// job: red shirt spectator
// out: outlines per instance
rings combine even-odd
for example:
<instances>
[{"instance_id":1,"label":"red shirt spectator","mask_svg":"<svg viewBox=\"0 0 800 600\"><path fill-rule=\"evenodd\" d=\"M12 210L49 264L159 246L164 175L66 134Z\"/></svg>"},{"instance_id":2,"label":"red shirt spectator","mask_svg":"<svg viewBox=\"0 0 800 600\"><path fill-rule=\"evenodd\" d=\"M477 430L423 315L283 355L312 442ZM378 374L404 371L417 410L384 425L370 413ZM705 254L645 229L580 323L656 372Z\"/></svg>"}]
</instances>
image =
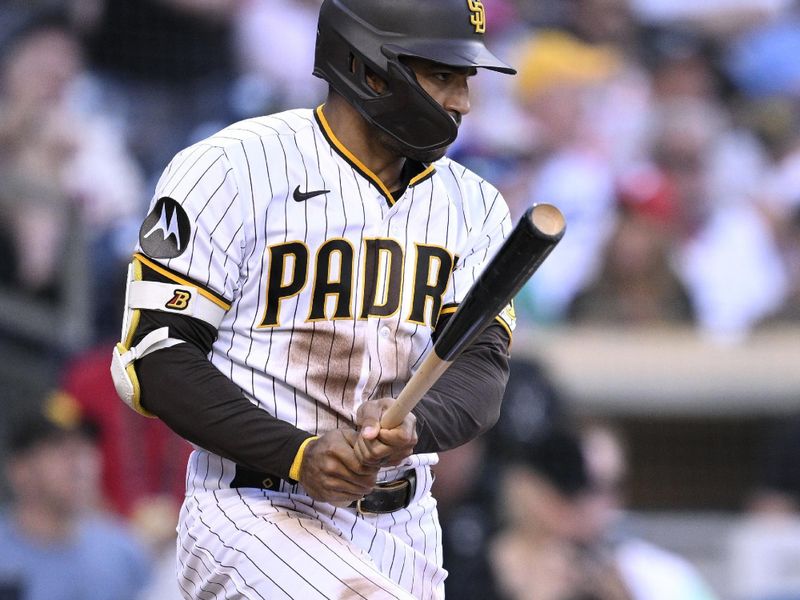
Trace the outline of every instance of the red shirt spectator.
<instances>
[{"instance_id":1,"label":"red shirt spectator","mask_svg":"<svg viewBox=\"0 0 800 600\"><path fill-rule=\"evenodd\" d=\"M166 495L175 499L177 503L182 502L185 488L185 467L191 446L175 434L160 420L144 418L127 407L118 399L108 368L110 346L102 345L79 356L66 366L62 389L76 399L87 419L96 423L100 430L100 446L103 458L102 489L111 509L128 517L144 499Z\"/></svg>"}]
</instances>

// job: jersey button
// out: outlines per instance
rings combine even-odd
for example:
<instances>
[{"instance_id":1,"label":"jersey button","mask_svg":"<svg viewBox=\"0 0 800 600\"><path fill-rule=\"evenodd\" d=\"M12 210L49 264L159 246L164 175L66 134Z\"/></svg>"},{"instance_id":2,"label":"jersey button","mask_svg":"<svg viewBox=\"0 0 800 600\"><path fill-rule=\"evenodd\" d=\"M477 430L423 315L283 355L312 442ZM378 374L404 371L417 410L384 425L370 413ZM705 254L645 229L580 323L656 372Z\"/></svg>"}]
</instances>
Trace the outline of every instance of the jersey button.
<instances>
[{"instance_id":1,"label":"jersey button","mask_svg":"<svg viewBox=\"0 0 800 600\"><path fill-rule=\"evenodd\" d=\"M391 332L390 328L387 326L383 326L380 330L380 335L385 338L388 338Z\"/></svg>"}]
</instances>

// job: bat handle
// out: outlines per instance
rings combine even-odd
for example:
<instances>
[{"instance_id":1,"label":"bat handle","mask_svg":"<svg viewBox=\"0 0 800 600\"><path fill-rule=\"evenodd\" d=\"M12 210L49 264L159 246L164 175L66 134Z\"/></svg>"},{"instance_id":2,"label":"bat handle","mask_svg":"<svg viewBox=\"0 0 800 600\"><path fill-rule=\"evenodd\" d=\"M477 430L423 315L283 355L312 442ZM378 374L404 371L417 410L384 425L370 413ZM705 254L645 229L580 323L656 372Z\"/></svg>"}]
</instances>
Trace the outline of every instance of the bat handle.
<instances>
[{"instance_id":1,"label":"bat handle","mask_svg":"<svg viewBox=\"0 0 800 600\"><path fill-rule=\"evenodd\" d=\"M419 368L409 380L395 401L383 414L381 418L381 427L389 429L399 426L433 384L452 363L439 358L435 352L431 352L422 363Z\"/></svg>"}]
</instances>

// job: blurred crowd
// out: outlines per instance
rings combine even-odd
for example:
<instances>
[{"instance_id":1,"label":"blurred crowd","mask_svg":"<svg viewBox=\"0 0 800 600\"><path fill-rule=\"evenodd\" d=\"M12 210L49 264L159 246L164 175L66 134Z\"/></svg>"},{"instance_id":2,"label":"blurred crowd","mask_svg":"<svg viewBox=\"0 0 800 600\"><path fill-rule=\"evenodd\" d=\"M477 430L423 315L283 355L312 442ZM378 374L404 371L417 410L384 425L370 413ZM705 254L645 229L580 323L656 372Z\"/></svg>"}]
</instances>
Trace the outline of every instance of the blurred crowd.
<instances>
[{"instance_id":1,"label":"blurred crowd","mask_svg":"<svg viewBox=\"0 0 800 600\"><path fill-rule=\"evenodd\" d=\"M522 322L545 323L684 324L718 341L737 342L757 328L800 317L800 155L798 139L800 72L795 57L800 45L800 9L791 0L722 0L699 3L652 0L494 0L487 3L490 42L520 73L511 79L484 72L473 81L473 110L450 154L499 186L517 218L532 202L553 202L566 214L569 233L518 300L518 314ZM92 291L83 301L92 307L72 347L109 335L115 324L121 270L135 239L136 227L162 168L176 151L230 122L291 107L312 107L324 100L325 86L311 73L318 0L36 0L8 0L0 11L3 86L0 95L0 207L0 285L31 299L69 303L74 272L83 268ZM86 249L83 264L70 264L68 248L77 244ZM3 326L24 330L25 325L14 321Z\"/></svg>"},{"instance_id":2,"label":"blurred crowd","mask_svg":"<svg viewBox=\"0 0 800 600\"><path fill-rule=\"evenodd\" d=\"M797 600L800 596L800 487L796 466L800 453L800 420L784 422L765 443L757 477L752 483L736 521L718 534L718 573L713 582L697 564L698 555L687 556L642 534L628 508L629 451L624 433L609 420L576 415L540 364L528 359L512 359L510 378L498 423L491 431L463 446L441 454L433 487L441 522L447 598L455 600ZM19 421L10 436L1 470L10 487L10 497L0 508L0 599L18 600L177 600L182 597L176 574L176 520L183 493L182 472L190 447L155 420L145 420L126 409L116 410L109 395L97 393L87 397L85 380L99 378L90 368L65 382L63 389L44 398L39 409Z\"/></svg>"},{"instance_id":3,"label":"blurred crowd","mask_svg":"<svg viewBox=\"0 0 800 600\"><path fill-rule=\"evenodd\" d=\"M472 80L472 110L449 154L498 186L517 219L532 202L555 203L566 215L568 234L516 300L521 325L611 324L616 327L680 325L720 343L738 343L759 329L800 322L800 7L794 0L486 0L489 45L520 72L514 79L483 72ZM316 106L324 100L325 84L311 76L318 0L6 0L0 4L0 349L46 357L46 372L0 371L0 378L55 383L98 429L90 439L101 458L74 451L78 464L46 467L61 472L69 468L96 480L97 496L53 516L66 490L48 489L36 449L77 441L41 423L27 439L14 440L7 421L0 429L9 439L8 488L18 503L51 498L32 512L9 512L0 524L0 554L8 544L42 560L57 583L63 558L73 551L90 565L96 558L64 542L87 507L109 512L136 526L138 541L103 521L88 530L111 545L104 559L127 565L128 581L108 584L109 594L77 596L122 599L117 587L145 580L136 549L142 540L142 562L172 548L171 519L180 496L185 445L157 423L140 419L116 400L107 370L109 341L118 335L126 266L159 173L178 150L235 120L291 108ZM714 596L685 560L618 531L625 448L611 427L566 425L558 418L509 455L527 457L503 478L491 459L511 450L492 446L528 423L531 409L512 417L505 431L445 456L438 482L444 520L450 524L451 597L550 600L704 600ZM796 479L752 500L757 514L795 514L800 486ZM496 483L497 498L470 488L467 474ZM44 515L59 535L47 536L24 528ZM742 600L768 600L756 573ZM0 563L0 598L16 599L14 578L3 580ZM526 366L524 391L544 384L533 365ZM800 450L789 441L779 445L785 456L798 457ZM637 571L641 563L662 565L656 574ZM561 409L553 403L539 406L551 418ZM64 460L65 451L57 445L49 457ZM637 589L661 589L666 595L647 595ZM740 548L754 548L743 530ZM800 598L800 581L790 595L773 598ZM739 560L754 565L744 549Z\"/></svg>"},{"instance_id":4,"label":"blurred crowd","mask_svg":"<svg viewBox=\"0 0 800 600\"><path fill-rule=\"evenodd\" d=\"M688 556L658 543L642 532L629 508L631 458L625 433L611 419L576 414L541 365L527 359L512 359L510 378L498 423L487 435L440 456L434 488L442 518L445 566L451 574L446 581L447 597L468 600L795 600L800 597L800 487L796 466L800 453L800 420L782 424L764 443L754 479L741 500L741 509L731 525L716 532L718 571L711 580L707 562L701 570L701 552Z\"/></svg>"}]
</instances>

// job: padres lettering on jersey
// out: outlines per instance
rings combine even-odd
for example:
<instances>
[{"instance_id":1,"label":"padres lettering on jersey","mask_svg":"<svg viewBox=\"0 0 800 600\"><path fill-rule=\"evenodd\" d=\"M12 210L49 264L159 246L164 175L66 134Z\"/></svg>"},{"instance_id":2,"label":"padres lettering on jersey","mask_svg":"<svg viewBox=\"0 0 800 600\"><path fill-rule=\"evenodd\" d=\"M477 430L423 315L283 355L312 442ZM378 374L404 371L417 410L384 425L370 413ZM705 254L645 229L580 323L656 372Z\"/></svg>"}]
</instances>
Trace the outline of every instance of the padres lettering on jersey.
<instances>
[{"instance_id":1,"label":"padres lettering on jersey","mask_svg":"<svg viewBox=\"0 0 800 600\"><path fill-rule=\"evenodd\" d=\"M266 296L266 313L260 327L280 326L279 316L281 302L302 292L305 287L311 285L311 308L307 321L353 318L352 299L354 295L355 252L347 240L333 239L324 242L317 251L315 260L311 264L308 249L303 243L290 242L271 247ZM372 239L363 241L364 268L362 272L364 292L361 298L362 304L356 312L361 319L390 316L399 309L401 301L401 282L406 278L412 282L412 304L405 320L434 326L454 263L453 257L446 249L422 244L415 244L415 270L410 277L404 274L403 248L394 239ZM326 306L328 296L334 296L336 308L328 313ZM333 258L338 263L334 266L330 265Z\"/></svg>"},{"instance_id":2,"label":"padres lettering on jersey","mask_svg":"<svg viewBox=\"0 0 800 600\"><path fill-rule=\"evenodd\" d=\"M296 110L240 122L178 154L161 177L147 224L150 237L140 239L140 251L180 279L192 281L231 306L223 319L209 359L262 409L308 432L319 433L352 423L357 407L367 399L397 395L431 346L431 335L439 315L456 307L511 228L508 210L497 189L449 158L421 170L398 199L335 138L320 111ZM198 450L190 463L189 485L202 489L226 487L235 472L233 463ZM408 460L410 465L431 464L435 456L417 455ZM513 313L507 310L500 318L510 331L514 326ZM177 308L187 299L177 294L170 302Z\"/></svg>"}]
</instances>

